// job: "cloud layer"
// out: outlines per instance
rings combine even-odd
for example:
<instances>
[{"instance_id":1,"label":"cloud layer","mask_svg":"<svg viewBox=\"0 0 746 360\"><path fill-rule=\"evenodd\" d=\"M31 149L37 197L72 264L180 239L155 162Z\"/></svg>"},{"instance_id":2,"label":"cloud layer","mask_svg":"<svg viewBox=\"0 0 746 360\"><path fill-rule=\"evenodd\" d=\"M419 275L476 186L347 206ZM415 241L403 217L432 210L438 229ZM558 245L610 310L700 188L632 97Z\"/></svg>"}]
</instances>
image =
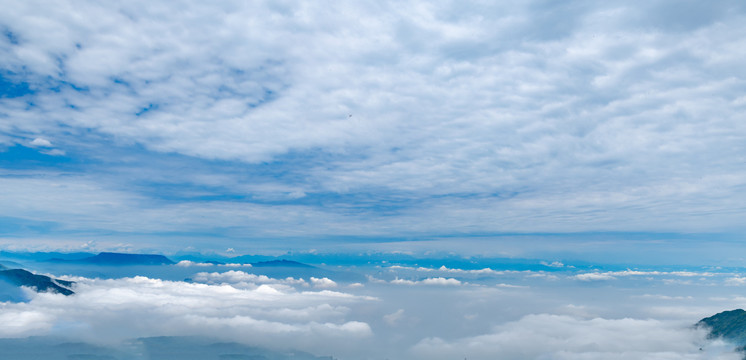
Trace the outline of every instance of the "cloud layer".
<instances>
[{"instance_id":1,"label":"cloud layer","mask_svg":"<svg viewBox=\"0 0 746 360\"><path fill-rule=\"evenodd\" d=\"M244 277L235 283L223 282L215 285L167 281L143 277L125 278L108 280L76 278L76 295L68 297L49 293L29 293L31 300L26 303L3 303L0 307L0 317L6 325L0 333L1 337L22 337L34 335L59 336L96 343L113 344L130 339L153 336L203 336L279 349L296 348L324 353L337 348L322 345L339 341L341 347L373 336L368 323L349 319L349 306L354 303L374 301L376 299L327 290L317 291L297 291L289 281L253 276L243 273ZM235 280L238 273L224 275ZM201 280L209 274L194 277Z\"/></svg>"},{"instance_id":2,"label":"cloud layer","mask_svg":"<svg viewBox=\"0 0 746 360\"><path fill-rule=\"evenodd\" d=\"M40 336L99 344L116 349L130 339L163 336L197 336L284 351L291 348L347 360L378 358L447 359L457 358L480 359L508 358L529 359L557 358L562 359L738 359L732 345L706 339L704 329L694 329L692 325L705 316L742 306L744 298L736 294L744 274L724 272L634 270L599 272L572 269L547 271L471 271L455 268L357 267L348 270L374 275L361 283L351 283L340 278L292 277L278 278L236 270L192 273L187 281L171 281L142 276L103 280L69 275L65 278L77 281L74 296L26 291L26 303L0 302L1 338ZM439 277L447 273L457 278Z\"/></svg>"},{"instance_id":3,"label":"cloud layer","mask_svg":"<svg viewBox=\"0 0 746 360\"><path fill-rule=\"evenodd\" d=\"M5 5L0 18L0 75L6 90L0 98L0 141L11 165L1 173L3 214L36 230L39 224L74 233L208 234L232 239L248 233L265 238L356 236L396 237L509 232L658 231L689 232L742 232L744 172L742 167L746 131L743 121L745 9L738 1L692 2L657 1L647 5L622 2L552 4L540 1L498 4L436 2L427 4L364 2L333 7L293 2L181 2L175 12L172 4L60 2L54 8L30 1ZM43 200L50 191L55 201Z\"/></svg>"},{"instance_id":4,"label":"cloud layer","mask_svg":"<svg viewBox=\"0 0 746 360\"><path fill-rule=\"evenodd\" d=\"M494 329L491 333L457 340L452 342L437 338L425 339L413 347L412 352L423 359L448 359L465 357L469 359L489 359L502 358L525 359L661 359L730 359L735 360L741 357L722 344L715 344L706 351L702 348L703 331L654 320L614 319L580 319L576 317L541 314L527 316L515 322L503 325Z\"/></svg>"}]
</instances>

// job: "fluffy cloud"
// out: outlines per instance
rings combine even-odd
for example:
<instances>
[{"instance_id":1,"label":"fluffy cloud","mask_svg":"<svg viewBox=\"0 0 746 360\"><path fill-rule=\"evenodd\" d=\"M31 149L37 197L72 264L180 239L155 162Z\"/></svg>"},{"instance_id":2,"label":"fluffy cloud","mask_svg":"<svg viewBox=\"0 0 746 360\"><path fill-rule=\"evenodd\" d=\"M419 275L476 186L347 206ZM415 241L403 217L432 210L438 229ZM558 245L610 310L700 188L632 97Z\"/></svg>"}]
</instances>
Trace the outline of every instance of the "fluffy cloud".
<instances>
[{"instance_id":1,"label":"fluffy cloud","mask_svg":"<svg viewBox=\"0 0 746 360\"><path fill-rule=\"evenodd\" d=\"M299 278L288 277L284 279L277 279L269 277L265 275L258 275L241 271L233 270L221 273L217 272L209 273L205 272L201 272L194 275L193 280L197 282L209 284L213 285L228 284L232 286L236 286L256 288L260 284L275 284L293 286L299 285L308 287L308 283L304 280Z\"/></svg>"},{"instance_id":2,"label":"fluffy cloud","mask_svg":"<svg viewBox=\"0 0 746 360\"><path fill-rule=\"evenodd\" d=\"M602 318L586 319L556 315L539 314L526 316L517 321L498 326L492 333L450 341L437 338L426 338L411 349L413 355L423 359L451 359L455 358L482 359L508 358L515 359L644 359L739 359L740 355L731 351L729 347L721 343L704 343L704 332L679 323L663 322L655 320L619 319L606 319Z\"/></svg>"},{"instance_id":3,"label":"fluffy cloud","mask_svg":"<svg viewBox=\"0 0 746 360\"><path fill-rule=\"evenodd\" d=\"M174 265L184 267L193 267L191 266L205 267L214 266L214 264L208 263L203 263L195 262L187 260L183 260Z\"/></svg>"},{"instance_id":4,"label":"fluffy cloud","mask_svg":"<svg viewBox=\"0 0 746 360\"><path fill-rule=\"evenodd\" d=\"M167 281L142 277L108 280L76 278L76 295L66 297L58 294L44 293L34 294L28 303L0 303L0 318L5 325L0 334L5 337L36 335L66 336L96 342L110 342L145 336L181 335L209 336L228 340L279 348L292 347L308 350L329 352L330 348L324 345L336 339L346 339L344 343L364 339L373 335L368 323L349 319L349 305L371 299L334 291L296 291L289 280L275 280L265 277L231 272L223 277L244 285L253 280L254 286L215 285ZM201 279L217 278L216 274L204 274L194 277Z\"/></svg>"},{"instance_id":5,"label":"fluffy cloud","mask_svg":"<svg viewBox=\"0 0 746 360\"><path fill-rule=\"evenodd\" d=\"M734 296L729 284L742 283L743 274L716 271L712 276L688 276L698 271L682 271L680 278L658 270L587 273L596 276L615 276L615 281L601 284L577 280L575 270L555 274L522 272L499 275L475 274L467 280L444 277L410 277L415 268L341 267L328 278L275 277L239 271L189 273L203 269L169 266L170 277L190 276L191 281L167 281L144 276L109 280L80 277L65 277L77 281L75 296L27 292L28 303L0 302L0 337L22 337L34 335L61 336L70 340L109 344L130 338L171 335L195 335L274 348L291 347L343 359L397 358L422 359L488 359L501 358L532 359L554 358L563 359L733 359L732 347L705 339L704 333L690 327L700 319L718 312L743 306L744 297ZM364 285L350 282L350 272L369 273L369 282ZM688 283L660 283L669 278L692 280ZM333 282L338 285L334 290L315 286ZM69 272L82 271L78 266L69 266ZM154 268L140 271L165 272ZM427 275L438 275L435 269Z\"/></svg>"},{"instance_id":6,"label":"fluffy cloud","mask_svg":"<svg viewBox=\"0 0 746 360\"><path fill-rule=\"evenodd\" d=\"M438 268L415 267L408 267L395 265L388 268L395 271L408 270L422 272L439 272L463 275L473 275L484 276L488 275L493 276L497 276L510 274L531 273L531 271L500 270L494 270L490 268L474 269L468 269L470 270L455 268L449 268L444 265Z\"/></svg>"},{"instance_id":7,"label":"fluffy cloud","mask_svg":"<svg viewBox=\"0 0 746 360\"><path fill-rule=\"evenodd\" d=\"M34 138L29 144L33 146L50 147L52 146L52 143L50 141L43 138Z\"/></svg>"},{"instance_id":8,"label":"fluffy cloud","mask_svg":"<svg viewBox=\"0 0 746 360\"><path fill-rule=\"evenodd\" d=\"M15 311L3 311L0 315L0 319L5 325L0 332L0 336L5 337L23 337L49 331L53 325L54 317L39 311L19 309Z\"/></svg>"},{"instance_id":9,"label":"fluffy cloud","mask_svg":"<svg viewBox=\"0 0 746 360\"><path fill-rule=\"evenodd\" d=\"M315 288L332 288L337 287L337 283L334 281L328 278L324 277L325 278L320 278L310 277L311 282Z\"/></svg>"}]
</instances>

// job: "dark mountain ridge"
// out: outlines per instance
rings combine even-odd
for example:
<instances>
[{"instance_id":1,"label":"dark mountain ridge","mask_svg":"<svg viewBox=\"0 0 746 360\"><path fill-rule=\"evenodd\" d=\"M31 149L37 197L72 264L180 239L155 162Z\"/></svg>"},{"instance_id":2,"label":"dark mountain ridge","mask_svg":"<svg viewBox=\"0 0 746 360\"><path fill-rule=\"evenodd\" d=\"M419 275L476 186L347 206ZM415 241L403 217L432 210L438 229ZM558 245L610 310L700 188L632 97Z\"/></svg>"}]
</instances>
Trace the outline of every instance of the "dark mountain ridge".
<instances>
[{"instance_id":1,"label":"dark mountain ridge","mask_svg":"<svg viewBox=\"0 0 746 360\"><path fill-rule=\"evenodd\" d=\"M703 319L694 326L709 329L708 336L711 339L720 338L729 342L737 346L736 350L740 352L746 352L746 312L742 309L734 309L736 310L725 311Z\"/></svg>"},{"instance_id":2,"label":"dark mountain ridge","mask_svg":"<svg viewBox=\"0 0 746 360\"><path fill-rule=\"evenodd\" d=\"M57 279L53 279L47 276L34 274L28 271L21 269L8 269L0 268L0 279L17 286L25 286L34 288L40 292L50 292L59 293L68 296L75 293L69 289L75 282Z\"/></svg>"}]
</instances>

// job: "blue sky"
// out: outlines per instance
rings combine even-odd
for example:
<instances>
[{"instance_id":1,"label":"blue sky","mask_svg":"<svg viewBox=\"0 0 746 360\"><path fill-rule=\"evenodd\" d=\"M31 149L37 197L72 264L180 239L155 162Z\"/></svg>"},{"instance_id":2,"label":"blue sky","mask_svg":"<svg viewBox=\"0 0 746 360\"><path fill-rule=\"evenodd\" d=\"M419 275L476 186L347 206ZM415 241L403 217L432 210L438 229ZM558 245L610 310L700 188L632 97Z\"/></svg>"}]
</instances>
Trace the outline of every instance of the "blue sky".
<instances>
[{"instance_id":1,"label":"blue sky","mask_svg":"<svg viewBox=\"0 0 746 360\"><path fill-rule=\"evenodd\" d=\"M391 242L433 241L446 250L487 251L510 256L529 255L532 247L575 246L590 234L612 234L615 240L686 241L703 244L712 238L737 244L743 238L746 171L745 72L746 7L740 1L562 2L355 2L331 6L306 2L92 2L5 2L0 21L0 245L6 248L177 251L187 249L256 251L300 249L355 244L392 249ZM565 234L553 242L507 242L505 234Z\"/></svg>"}]
</instances>

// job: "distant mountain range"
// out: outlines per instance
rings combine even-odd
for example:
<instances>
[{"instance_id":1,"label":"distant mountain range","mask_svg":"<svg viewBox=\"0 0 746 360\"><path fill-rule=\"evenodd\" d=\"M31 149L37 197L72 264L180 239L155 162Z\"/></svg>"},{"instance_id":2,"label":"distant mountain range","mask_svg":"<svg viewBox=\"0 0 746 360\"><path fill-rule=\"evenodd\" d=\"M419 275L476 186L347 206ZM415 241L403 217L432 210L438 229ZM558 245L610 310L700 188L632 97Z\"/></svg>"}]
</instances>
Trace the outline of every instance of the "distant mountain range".
<instances>
[{"instance_id":1,"label":"distant mountain range","mask_svg":"<svg viewBox=\"0 0 746 360\"><path fill-rule=\"evenodd\" d=\"M21 268L24 266L21 264L16 262L5 260L1 261L0 262L0 269L7 268Z\"/></svg>"},{"instance_id":2,"label":"distant mountain range","mask_svg":"<svg viewBox=\"0 0 746 360\"><path fill-rule=\"evenodd\" d=\"M708 338L721 338L732 343L737 346L737 351L746 352L746 312L742 309L725 311L703 319L696 324L697 327L703 327L709 330Z\"/></svg>"},{"instance_id":3,"label":"distant mountain range","mask_svg":"<svg viewBox=\"0 0 746 360\"><path fill-rule=\"evenodd\" d=\"M16 286L25 286L34 288L40 292L53 292L65 295L71 295L75 293L70 288L75 282L57 279L53 279L47 276L34 274L28 271L21 269L8 269L1 265L0 266L0 280L2 280Z\"/></svg>"},{"instance_id":4,"label":"distant mountain range","mask_svg":"<svg viewBox=\"0 0 746 360\"><path fill-rule=\"evenodd\" d=\"M176 263L163 255L141 254L134 254L107 252L102 252L96 255L77 259L53 258L46 260L50 262L61 263L84 264L105 265L171 265ZM275 260L254 262L250 263L253 267L274 267L297 268L314 268L314 266L290 260L281 259ZM202 261L205 263L216 265L225 265L225 263L217 261Z\"/></svg>"},{"instance_id":5,"label":"distant mountain range","mask_svg":"<svg viewBox=\"0 0 746 360\"><path fill-rule=\"evenodd\" d=\"M102 252L97 255L78 259L68 259L54 258L47 260L51 262L68 263L88 264L101 265L170 265L176 263L162 255L140 254L133 254L106 252Z\"/></svg>"},{"instance_id":6,"label":"distant mountain range","mask_svg":"<svg viewBox=\"0 0 746 360\"><path fill-rule=\"evenodd\" d=\"M262 261L253 263L251 263L252 267L283 267L306 268L314 268L314 266L294 261L281 259L281 260Z\"/></svg>"}]
</instances>

